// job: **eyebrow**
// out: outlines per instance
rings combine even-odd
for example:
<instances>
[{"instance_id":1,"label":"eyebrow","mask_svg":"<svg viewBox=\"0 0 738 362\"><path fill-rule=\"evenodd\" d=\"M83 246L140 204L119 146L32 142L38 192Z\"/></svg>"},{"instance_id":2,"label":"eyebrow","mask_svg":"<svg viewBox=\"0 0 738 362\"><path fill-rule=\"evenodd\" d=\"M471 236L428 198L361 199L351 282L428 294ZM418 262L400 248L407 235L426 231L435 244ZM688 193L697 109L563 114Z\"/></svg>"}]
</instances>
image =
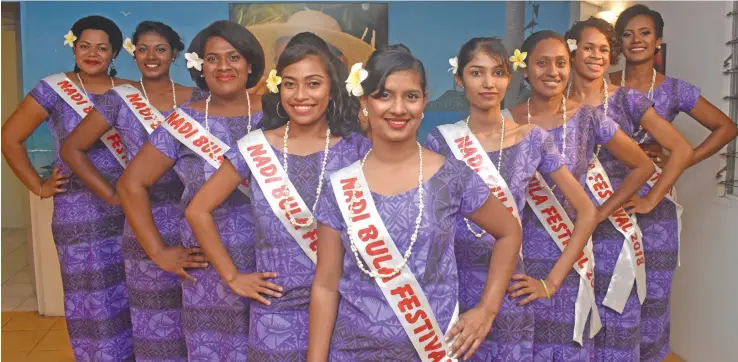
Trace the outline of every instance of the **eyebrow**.
<instances>
[{"instance_id":1,"label":"eyebrow","mask_svg":"<svg viewBox=\"0 0 738 362\"><path fill-rule=\"evenodd\" d=\"M303 77L303 79L316 78L324 79L324 77L318 74L313 74ZM282 79L288 79L295 80L298 78L291 76L286 75L282 77L284 78Z\"/></svg>"}]
</instances>

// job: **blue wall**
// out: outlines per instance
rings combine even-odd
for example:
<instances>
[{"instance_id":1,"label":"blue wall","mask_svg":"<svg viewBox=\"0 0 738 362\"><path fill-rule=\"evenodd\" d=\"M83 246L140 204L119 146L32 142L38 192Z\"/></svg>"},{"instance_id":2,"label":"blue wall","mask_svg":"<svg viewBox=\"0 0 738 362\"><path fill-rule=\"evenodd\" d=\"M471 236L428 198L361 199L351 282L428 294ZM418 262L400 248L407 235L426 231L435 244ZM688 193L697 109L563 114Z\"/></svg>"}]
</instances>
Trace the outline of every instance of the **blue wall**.
<instances>
[{"instance_id":1,"label":"blue wall","mask_svg":"<svg viewBox=\"0 0 738 362\"><path fill-rule=\"evenodd\" d=\"M63 37L78 18L88 15L97 14L108 17L118 24L126 37L130 37L141 20L157 20L169 24L182 35L186 44L194 37L199 30L216 20L229 18L227 2L192 1L184 2L25 2L21 3L21 23L23 86L25 92L30 91L38 81L49 74L71 70L73 66L72 48L63 45ZM404 43L423 61L428 73L431 100L435 99L451 88L453 79L448 71L448 59L454 56L463 42L474 36L504 36L504 2L450 2L390 2L389 7L389 43ZM547 2L541 0L537 30L550 29L562 32L570 26L569 11L570 1ZM124 50L115 61L120 77L137 80L140 76L131 56ZM28 149L47 149L54 147L48 129L42 126L27 142ZM422 138L427 131L438 123L456 121L462 117L458 113L442 114L427 115L420 132ZM192 84L181 55L172 69L173 80L186 85ZM37 152L32 154L33 165L48 165L53 159L53 152ZM526 14L528 22L532 13L529 5Z\"/></svg>"}]
</instances>

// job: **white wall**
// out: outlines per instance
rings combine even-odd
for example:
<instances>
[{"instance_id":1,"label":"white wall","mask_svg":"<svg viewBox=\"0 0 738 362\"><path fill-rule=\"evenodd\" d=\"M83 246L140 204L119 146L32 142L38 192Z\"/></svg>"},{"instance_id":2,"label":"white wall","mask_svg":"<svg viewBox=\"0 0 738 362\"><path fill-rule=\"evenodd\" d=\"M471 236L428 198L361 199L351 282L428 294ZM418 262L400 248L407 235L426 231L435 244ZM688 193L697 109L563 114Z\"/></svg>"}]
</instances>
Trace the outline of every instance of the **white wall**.
<instances>
[{"instance_id":1,"label":"white wall","mask_svg":"<svg viewBox=\"0 0 738 362\"><path fill-rule=\"evenodd\" d=\"M734 264L738 255L738 198L719 198L715 175L721 166L721 156L715 156L684 172L678 183L679 200L684 205L681 266L676 272L672 296L672 319L671 334L673 351L688 361L728 362L738 360L738 277ZM725 15L732 10L732 2L703 1L683 2L644 2L644 4L661 13L666 24L664 42L668 44L666 74L700 86L704 97L727 113L728 103L722 99L729 91L729 77L722 74L722 63L730 53L725 43L731 35L731 19ZM687 115L681 114L674 123L693 145L701 143L708 134L707 130Z\"/></svg>"},{"instance_id":2,"label":"white wall","mask_svg":"<svg viewBox=\"0 0 738 362\"><path fill-rule=\"evenodd\" d=\"M29 195L25 187L15 175L3 156L2 160L1 177L1 223L3 228L26 228L30 225L29 208ZM20 102L22 95L20 95L20 84L18 75L18 50L16 41L17 37L16 28L3 26L2 35L2 89L2 109L1 113L2 123L10 116Z\"/></svg>"}]
</instances>

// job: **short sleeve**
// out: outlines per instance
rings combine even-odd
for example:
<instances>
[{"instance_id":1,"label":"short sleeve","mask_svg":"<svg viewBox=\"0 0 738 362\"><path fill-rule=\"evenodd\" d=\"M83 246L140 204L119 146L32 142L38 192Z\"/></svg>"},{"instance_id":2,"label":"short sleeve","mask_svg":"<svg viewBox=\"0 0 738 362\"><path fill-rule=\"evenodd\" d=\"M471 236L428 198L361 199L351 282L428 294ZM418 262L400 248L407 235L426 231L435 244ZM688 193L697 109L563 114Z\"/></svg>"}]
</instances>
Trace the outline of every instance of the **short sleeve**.
<instances>
[{"instance_id":1,"label":"short sleeve","mask_svg":"<svg viewBox=\"0 0 738 362\"><path fill-rule=\"evenodd\" d=\"M371 142L367 137L362 134L358 133L354 133L352 137L355 139L356 146L358 153L359 158L363 158L366 154L373 146Z\"/></svg>"},{"instance_id":2,"label":"short sleeve","mask_svg":"<svg viewBox=\"0 0 738 362\"><path fill-rule=\"evenodd\" d=\"M698 87L687 82L681 80L675 79L676 85L675 85L677 94L678 110L681 112L690 112L695 106L701 95L701 91Z\"/></svg>"},{"instance_id":3,"label":"short sleeve","mask_svg":"<svg viewBox=\"0 0 738 362\"><path fill-rule=\"evenodd\" d=\"M591 108L592 112L591 116L593 129L596 143L601 145L609 142L615 135L619 128L619 125L609 117L605 116L603 111L599 109L595 108Z\"/></svg>"},{"instance_id":4,"label":"short sleeve","mask_svg":"<svg viewBox=\"0 0 738 362\"><path fill-rule=\"evenodd\" d=\"M33 88L29 94L46 112L50 114L58 101L60 101L60 97L58 95L46 82L42 80Z\"/></svg>"},{"instance_id":5,"label":"short sleeve","mask_svg":"<svg viewBox=\"0 0 738 362\"><path fill-rule=\"evenodd\" d=\"M453 162L455 167L454 174L459 176L453 179L460 183L458 184L461 194L460 207L459 212L463 215L470 215L483 205L490 196L490 191L489 187L480 176L469 167L465 163L454 158L449 158L447 162Z\"/></svg>"},{"instance_id":6,"label":"short sleeve","mask_svg":"<svg viewBox=\"0 0 738 362\"><path fill-rule=\"evenodd\" d=\"M336 200L330 177L325 177L319 200L316 209L314 217L318 222L335 230L342 230L343 228L342 215Z\"/></svg>"},{"instance_id":7,"label":"short sleeve","mask_svg":"<svg viewBox=\"0 0 738 362\"><path fill-rule=\"evenodd\" d=\"M248 179L251 176L250 169L237 144L225 153L225 157L234 167L242 180Z\"/></svg>"},{"instance_id":8,"label":"short sleeve","mask_svg":"<svg viewBox=\"0 0 738 362\"><path fill-rule=\"evenodd\" d=\"M105 93L101 96L97 98L95 108L111 126L115 127L117 123L118 117L121 107L123 103L121 98L115 90L111 89Z\"/></svg>"},{"instance_id":9,"label":"short sleeve","mask_svg":"<svg viewBox=\"0 0 738 362\"><path fill-rule=\"evenodd\" d=\"M171 159L176 161L178 158L178 153L180 144L169 132L165 127L157 127L157 129L153 131L149 137L149 142L160 152Z\"/></svg>"},{"instance_id":10,"label":"short sleeve","mask_svg":"<svg viewBox=\"0 0 738 362\"><path fill-rule=\"evenodd\" d=\"M438 127L432 129L425 139L424 146L428 149L439 154L449 157L455 157L452 153L450 148L443 137Z\"/></svg>"},{"instance_id":11,"label":"short sleeve","mask_svg":"<svg viewBox=\"0 0 738 362\"><path fill-rule=\"evenodd\" d=\"M544 130L536 126L531 132L535 132L539 134L541 155L541 161L537 169L541 173L546 175L556 171L565 165L565 161L559 150L556 146L551 136Z\"/></svg>"},{"instance_id":12,"label":"short sleeve","mask_svg":"<svg viewBox=\"0 0 738 362\"><path fill-rule=\"evenodd\" d=\"M646 95L640 92L635 90L629 89L625 96L624 102L624 106L628 116L632 124L639 124L642 117L648 109L654 105L654 102L649 99Z\"/></svg>"}]
</instances>

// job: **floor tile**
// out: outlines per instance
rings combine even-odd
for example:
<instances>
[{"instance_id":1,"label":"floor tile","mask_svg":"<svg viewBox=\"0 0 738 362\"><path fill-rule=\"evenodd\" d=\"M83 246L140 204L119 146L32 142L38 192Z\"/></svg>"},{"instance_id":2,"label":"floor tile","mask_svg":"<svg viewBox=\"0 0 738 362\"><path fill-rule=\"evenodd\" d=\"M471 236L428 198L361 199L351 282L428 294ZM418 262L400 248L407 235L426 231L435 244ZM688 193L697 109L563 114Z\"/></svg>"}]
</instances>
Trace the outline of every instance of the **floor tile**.
<instances>
[{"instance_id":1,"label":"floor tile","mask_svg":"<svg viewBox=\"0 0 738 362\"><path fill-rule=\"evenodd\" d=\"M71 347L63 350L49 351L39 350L36 348L28 354L24 362L47 362L51 361L58 362L75 362Z\"/></svg>"},{"instance_id":2,"label":"floor tile","mask_svg":"<svg viewBox=\"0 0 738 362\"><path fill-rule=\"evenodd\" d=\"M27 267L18 272L13 276L9 278L6 282L3 283L3 288L5 285L16 284L32 284L32 281L31 276L27 271Z\"/></svg>"},{"instance_id":3,"label":"floor tile","mask_svg":"<svg viewBox=\"0 0 738 362\"><path fill-rule=\"evenodd\" d=\"M3 332L10 331L49 330L54 324L57 321L58 317L44 317L35 312L16 312L11 320L2 329Z\"/></svg>"},{"instance_id":4,"label":"floor tile","mask_svg":"<svg viewBox=\"0 0 738 362\"><path fill-rule=\"evenodd\" d=\"M39 342L35 347L34 350L47 351L57 351L71 348L71 344L70 339L66 330L50 330Z\"/></svg>"},{"instance_id":5,"label":"floor tile","mask_svg":"<svg viewBox=\"0 0 738 362\"><path fill-rule=\"evenodd\" d=\"M67 326L66 321L64 317L58 317L57 321L52 325L51 329L54 330L62 329L63 330L67 330Z\"/></svg>"},{"instance_id":6,"label":"floor tile","mask_svg":"<svg viewBox=\"0 0 738 362\"><path fill-rule=\"evenodd\" d=\"M2 327L4 327L12 318L15 314L14 312L3 312L1 313L2 319Z\"/></svg>"},{"instance_id":7,"label":"floor tile","mask_svg":"<svg viewBox=\"0 0 738 362\"><path fill-rule=\"evenodd\" d=\"M33 293L28 297L17 307L16 307L14 311L19 312L34 312L38 311L38 302L35 293Z\"/></svg>"},{"instance_id":8,"label":"floor tile","mask_svg":"<svg viewBox=\"0 0 738 362\"><path fill-rule=\"evenodd\" d=\"M36 330L34 331L2 331L2 349L4 353L6 351L11 352L30 352L49 331L45 330Z\"/></svg>"},{"instance_id":9,"label":"floor tile","mask_svg":"<svg viewBox=\"0 0 738 362\"><path fill-rule=\"evenodd\" d=\"M15 310L25 299L26 298L14 297L2 297L0 300L1 307L2 312L11 312Z\"/></svg>"},{"instance_id":10,"label":"floor tile","mask_svg":"<svg viewBox=\"0 0 738 362\"><path fill-rule=\"evenodd\" d=\"M24 299L26 298L34 292L34 287L30 283L22 284L10 284L4 283L2 286L1 294L3 298L8 297L21 297Z\"/></svg>"}]
</instances>

